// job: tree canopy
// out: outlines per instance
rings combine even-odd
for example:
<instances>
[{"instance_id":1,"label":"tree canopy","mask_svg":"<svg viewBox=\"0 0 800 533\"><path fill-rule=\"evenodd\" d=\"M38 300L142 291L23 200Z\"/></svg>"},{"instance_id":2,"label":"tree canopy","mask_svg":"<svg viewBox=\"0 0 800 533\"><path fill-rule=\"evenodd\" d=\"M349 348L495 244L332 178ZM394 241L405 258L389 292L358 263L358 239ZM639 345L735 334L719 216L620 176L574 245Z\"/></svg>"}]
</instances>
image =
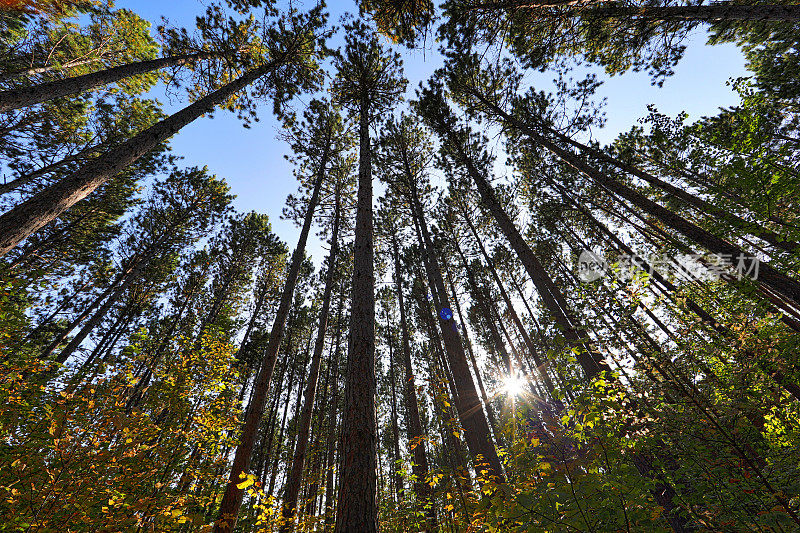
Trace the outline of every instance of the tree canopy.
<instances>
[{"instance_id":1,"label":"tree canopy","mask_svg":"<svg viewBox=\"0 0 800 533\"><path fill-rule=\"evenodd\" d=\"M148 21L132 1L0 1L0 353L0 529L9 531L396 532L791 532L800 526L800 6L790 0L731 2L512 0L362 0L343 6L263 0L227 0L200 6L190 27ZM608 135L600 89L609 78L642 71L660 94L700 35L709 59L720 44L737 46L747 72L727 81L737 98L698 117L665 114L656 100L638 121ZM171 142L224 113L282 151L288 163L264 168L239 160L262 190L255 211L240 209L241 183L205 162L189 164ZM269 208L278 183L293 184L282 210ZM699 78L684 99L720 89ZM217 133L212 141L220 148L238 142Z\"/></svg>"}]
</instances>

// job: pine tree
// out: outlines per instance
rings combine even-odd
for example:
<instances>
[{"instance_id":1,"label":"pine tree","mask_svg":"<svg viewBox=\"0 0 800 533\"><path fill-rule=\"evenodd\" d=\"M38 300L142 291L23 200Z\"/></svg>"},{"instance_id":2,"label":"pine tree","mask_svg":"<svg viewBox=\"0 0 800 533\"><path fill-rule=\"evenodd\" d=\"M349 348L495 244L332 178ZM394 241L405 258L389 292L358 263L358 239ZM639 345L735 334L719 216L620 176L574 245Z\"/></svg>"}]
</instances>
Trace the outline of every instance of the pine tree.
<instances>
[{"instance_id":1,"label":"pine tree","mask_svg":"<svg viewBox=\"0 0 800 533\"><path fill-rule=\"evenodd\" d=\"M376 117L394 103L402 93L406 81L400 76L400 60L396 54L387 53L364 23L356 22L348 26L344 54L336 63L338 72L334 85L334 93L339 101L350 108L358 120L359 157L350 325L342 437L341 466L337 504L336 532L355 531L378 531L376 463L375 377L375 326L372 199L372 151L370 129Z\"/></svg>"},{"instance_id":2,"label":"pine tree","mask_svg":"<svg viewBox=\"0 0 800 533\"><path fill-rule=\"evenodd\" d=\"M179 131L183 127L216 107L261 78L266 78L267 86L264 90L276 94L278 104L300 89L307 87L315 82L313 71L316 67L313 56L317 52L307 52L317 44L317 36L310 32L324 20L317 10L305 17L293 16L291 22L294 26L291 31L284 33L276 29L272 33L270 55L264 63L251 69L235 80L214 91L166 119L140 133L97 158L77 172L54 184L0 216L0 254L4 255L21 241L87 196L118 173Z\"/></svg>"}]
</instances>

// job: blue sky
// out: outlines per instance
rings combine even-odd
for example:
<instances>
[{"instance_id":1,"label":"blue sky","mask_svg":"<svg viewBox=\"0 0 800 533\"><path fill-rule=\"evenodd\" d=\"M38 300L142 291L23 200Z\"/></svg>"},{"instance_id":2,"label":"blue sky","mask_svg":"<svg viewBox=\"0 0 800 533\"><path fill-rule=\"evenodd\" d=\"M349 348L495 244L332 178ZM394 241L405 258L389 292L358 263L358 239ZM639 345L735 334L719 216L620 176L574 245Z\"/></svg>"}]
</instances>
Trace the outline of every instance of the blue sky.
<instances>
[{"instance_id":1,"label":"blue sky","mask_svg":"<svg viewBox=\"0 0 800 533\"><path fill-rule=\"evenodd\" d=\"M246 130L231 113L216 113L213 120L205 117L184 128L171 142L175 154L184 157L184 166L208 166L210 170L227 181L236 195L235 206L240 211L255 210L269 215L275 231L290 247L294 246L299 231L293 224L279 219L287 195L297 190L291 166L283 159L289 148L276 136L281 125L272 117L268 103L260 113L261 121ZM601 142L611 141L619 133L630 129L638 119L647 115L647 106L654 103L662 113L673 116L682 111L688 112L690 120L717 113L718 107L734 105L738 99L725 83L729 78L745 75L744 59L733 45L705 46L705 32L698 30L687 44L686 54L675 70L675 75L667 79L662 88L653 87L645 73L631 73L614 77L600 76L605 81L596 96L607 99L605 110L607 121L603 130L593 130L593 136ZM116 0L117 7L130 9L156 25L164 15L171 25L193 28L195 17L205 11L204 3L199 0ZM405 74L409 81L409 94L441 64L441 58L433 51L410 51L397 47L403 57ZM328 2L333 22L345 11L358 12L355 3L349 0ZM155 93L169 113L186 105L186 101L170 98ZM318 265L324 251L315 237L309 243L309 251Z\"/></svg>"}]
</instances>

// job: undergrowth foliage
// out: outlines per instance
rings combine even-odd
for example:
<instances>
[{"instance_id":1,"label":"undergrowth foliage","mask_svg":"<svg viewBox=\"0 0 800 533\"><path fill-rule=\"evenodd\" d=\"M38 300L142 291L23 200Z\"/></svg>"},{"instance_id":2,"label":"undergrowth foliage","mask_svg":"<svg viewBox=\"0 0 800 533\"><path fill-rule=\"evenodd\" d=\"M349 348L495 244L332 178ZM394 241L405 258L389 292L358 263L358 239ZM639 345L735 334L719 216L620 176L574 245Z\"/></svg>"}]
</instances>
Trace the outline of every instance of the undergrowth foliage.
<instances>
[{"instance_id":1,"label":"undergrowth foliage","mask_svg":"<svg viewBox=\"0 0 800 533\"><path fill-rule=\"evenodd\" d=\"M790 3L560 2L360 1L340 20L331 19L326 6L257 0L229 0L209 6L191 29L149 22L109 1L0 2L0 321L0 531L351 532L791 532L800 529L800 156L797 6ZM743 51L748 75L728 81L740 101L702 117L663 115L656 102L639 121L604 145L591 138L606 122L595 92L608 76L644 70L658 87L673 73L692 37L708 29L710 58L719 43L733 43ZM185 126L227 111L253 129L272 110L298 186L281 215L234 210L235 186L203 166L185 167L168 142ZM422 83L408 84L423 51L442 59ZM272 228L271 215L301 226L297 242L284 243ZM182 104L169 116L153 95L160 90ZM551 93L532 84L532 72L554 76Z\"/></svg>"}]
</instances>

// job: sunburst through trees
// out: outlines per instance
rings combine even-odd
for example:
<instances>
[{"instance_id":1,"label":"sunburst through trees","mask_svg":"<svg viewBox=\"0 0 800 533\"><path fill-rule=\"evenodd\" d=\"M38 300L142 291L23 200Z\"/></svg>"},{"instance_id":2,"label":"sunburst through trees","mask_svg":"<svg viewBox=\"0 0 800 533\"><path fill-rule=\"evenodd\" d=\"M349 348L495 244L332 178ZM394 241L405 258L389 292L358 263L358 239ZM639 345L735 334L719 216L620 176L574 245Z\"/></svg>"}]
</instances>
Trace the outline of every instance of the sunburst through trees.
<instances>
[{"instance_id":1,"label":"sunburst through trees","mask_svg":"<svg viewBox=\"0 0 800 533\"><path fill-rule=\"evenodd\" d=\"M335 532L788 532L800 529L800 106L800 4L785 2L568 1L370 0L348 3L229 0L181 5L191 26L146 20L154 6L139 0L0 1L0 429L0 529L11 531ZM288 161L260 169L256 152L235 162L247 170L247 184L213 164L219 154L190 148L212 139L216 151L239 143L208 123L224 114ZM607 128L600 90L612 75L626 83L638 71L653 83L654 103L622 131ZM666 92L690 51L713 63L719 44L736 45L747 70L723 88L698 78L687 95ZM709 108L702 118L662 113L658 102L720 94L733 90L735 104ZM297 188L280 210L274 192L287 183ZM190 141L187 155L170 145L174 138ZM609 96L609 114L626 91Z\"/></svg>"}]
</instances>

